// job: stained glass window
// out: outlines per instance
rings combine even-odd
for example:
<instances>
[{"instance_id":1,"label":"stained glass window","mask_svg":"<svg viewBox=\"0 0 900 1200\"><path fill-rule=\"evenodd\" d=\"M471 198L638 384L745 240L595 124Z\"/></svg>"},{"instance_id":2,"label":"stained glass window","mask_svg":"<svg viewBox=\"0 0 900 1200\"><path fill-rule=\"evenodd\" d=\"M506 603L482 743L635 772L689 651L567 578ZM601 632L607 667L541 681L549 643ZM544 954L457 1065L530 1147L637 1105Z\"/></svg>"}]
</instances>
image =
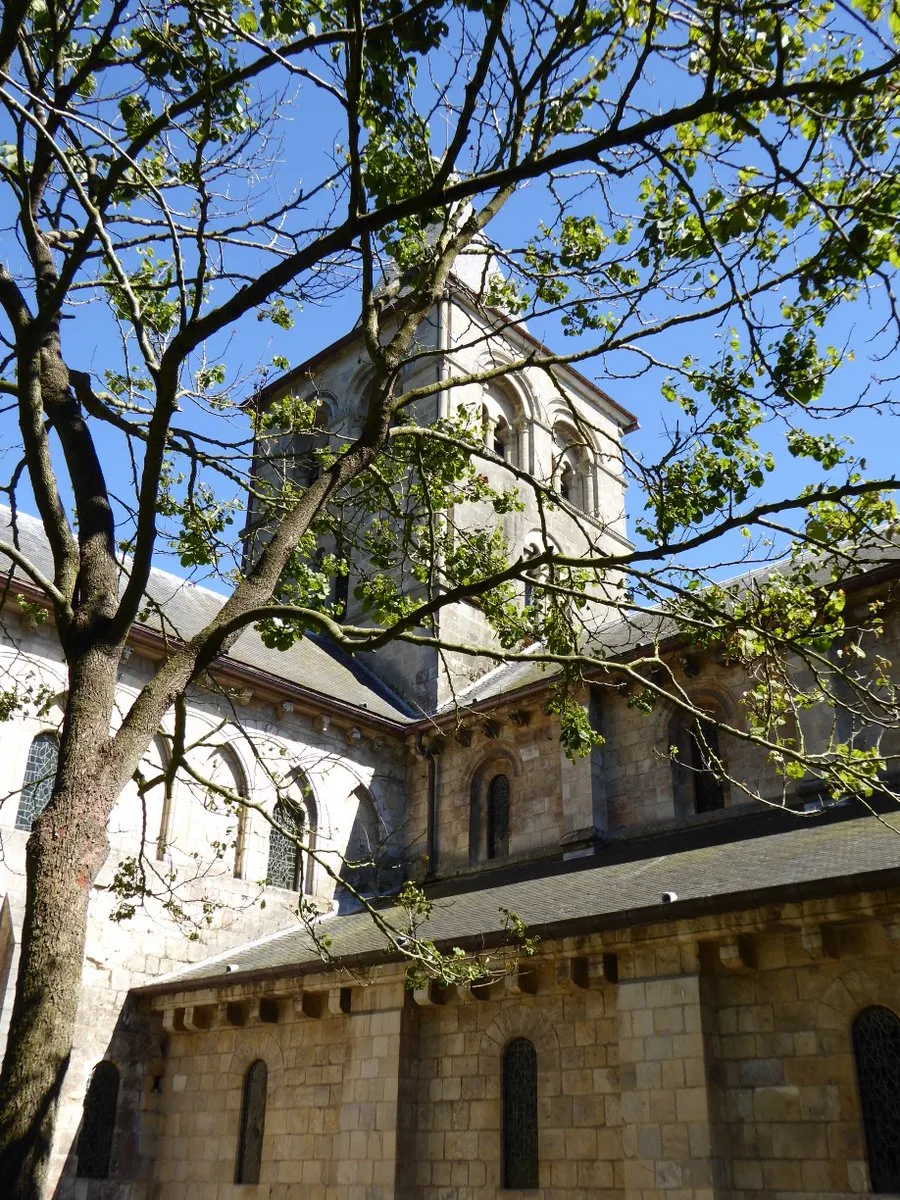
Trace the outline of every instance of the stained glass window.
<instances>
[{"instance_id":1,"label":"stained glass window","mask_svg":"<svg viewBox=\"0 0 900 1200\"><path fill-rule=\"evenodd\" d=\"M492 778L488 786L487 807L487 858L491 859L508 855L509 838L510 788L508 776L499 774Z\"/></svg>"},{"instance_id":2,"label":"stained glass window","mask_svg":"<svg viewBox=\"0 0 900 1200\"><path fill-rule=\"evenodd\" d=\"M58 745L55 737L48 733L41 733L32 741L28 754L16 822L16 828L30 830L35 820L47 805L51 795L58 763Z\"/></svg>"},{"instance_id":3,"label":"stained glass window","mask_svg":"<svg viewBox=\"0 0 900 1200\"><path fill-rule=\"evenodd\" d=\"M853 1023L852 1036L872 1193L900 1193L900 1017L887 1007L873 1005L860 1012Z\"/></svg>"},{"instance_id":4,"label":"stained glass window","mask_svg":"<svg viewBox=\"0 0 900 1200\"><path fill-rule=\"evenodd\" d=\"M119 1070L113 1062L101 1061L93 1070L84 1101L83 1121L76 1148L77 1160L77 1176L83 1178L108 1179L119 1086Z\"/></svg>"},{"instance_id":5,"label":"stained glass window","mask_svg":"<svg viewBox=\"0 0 900 1200\"><path fill-rule=\"evenodd\" d=\"M304 837L305 823L303 811L288 801L278 801L273 813L274 821L283 828L270 828L267 879L267 885L298 891L302 889L303 873L303 858L300 848L288 833L292 833L294 837Z\"/></svg>"},{"instance_id":6,"label":"stained glass window","mask_svg":"<svg viewBox=\"0 0 900 1200\"><path fill-rule=\"evenodd\" d=\"M263 1060L255 1060L247 1070L244 1081L235 1177L235 1184L259 1184L266 1108L267 1090L267 1066Z\"/></svg>"},{"instance_id":7,"label":"stained glass window","mask_svg":"<svg viewBox=\"0 0 900 1200\"><path fill-rule=\"evenodd\" d=\"M533 1044L525 1038L515 1038L507 1047L503 1060L503 1189L536 1189L538 1185L537 1066L537 1056Z\"/></svg>"}]
</instances>

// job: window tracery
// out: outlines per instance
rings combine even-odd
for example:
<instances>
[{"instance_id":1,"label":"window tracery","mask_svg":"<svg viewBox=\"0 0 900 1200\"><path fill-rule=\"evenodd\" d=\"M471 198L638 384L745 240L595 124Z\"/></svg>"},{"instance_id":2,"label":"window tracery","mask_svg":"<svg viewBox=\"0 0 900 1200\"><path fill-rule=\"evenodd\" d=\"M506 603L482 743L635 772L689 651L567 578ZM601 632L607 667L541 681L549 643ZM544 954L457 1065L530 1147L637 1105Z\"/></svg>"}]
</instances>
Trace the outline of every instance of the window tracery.
<instances>
[{"instance_id":1,"label":"window tracery","mask_svg":"<svg viewBox=\"0 0 900 1200\"><path fill-rule=\"evenodd\" d=\"M538 1146L537 1079L537 1057L535 1048L531 1041L522 1037L511 1040L504 1053L502 1069L503 1163L502 1187L506 1189L531 1190L538 1188L539 1165Z\"/></svg>"},{"instance_id":2,"label":"window tracery","mask_svg":"<svg viewBox=\"0 0 900 1200\"><path fill-rule=\"evenodd\" d=\"M308 841L310 837L310 824L305 807L294 797L280 799L276 804L273 813L275 824L270 830L266 881L268 885L294 891L302 891L304 883L304 855L298 842Z\"/></svg>"},{"instance_id":3,"label":"window tracery","mask_svg":"<svg viewBox=\"0 0 900 1200\"><path fill-rule=\"evenodd\" d=\"M871 1006L862 1010L853 1022L852 1037L871 1186L873 1194L900 1193L900 1017L889 1008L882 1006Z\"/></svg>"},{"instance_id":4,"label":"window tracery","mask_svg":"<svg viewBox=\"0 0 900 1200\"><path fill-rule=\"evenodd\" d=\"M76 1176L80 1178L108 1179L117 1106L120 1078L119 1071L114 1063L104 1059L96 1065L91 1075L85 1097L82 1125L76 1148L77 1162Z\"/></svg>"},{"instance_id":5,"label":"window tracery","mask_svg":"<svg viewBox=\"0 0 900 1200\"><path fill-rule=\"evenodd\" d=\"M248 1068L244 1079L235 1176L235 1184L259 1184L267 1099L267 1065L262 1059L254 1061Z\"/></svg>"},{"instance_id":6,"label":"window tracery","mask_svg":"<svg viewBox=\"0 0 900 1200\"><path fill-rule=\"evenodd\" d=\"M16 819L16 828L30 831L34 822L49 802L55 780L58 763L58 743L55 735L48 733L40 733L33 740L29 748L21 793Z\"/></svg>"}]
</instances>

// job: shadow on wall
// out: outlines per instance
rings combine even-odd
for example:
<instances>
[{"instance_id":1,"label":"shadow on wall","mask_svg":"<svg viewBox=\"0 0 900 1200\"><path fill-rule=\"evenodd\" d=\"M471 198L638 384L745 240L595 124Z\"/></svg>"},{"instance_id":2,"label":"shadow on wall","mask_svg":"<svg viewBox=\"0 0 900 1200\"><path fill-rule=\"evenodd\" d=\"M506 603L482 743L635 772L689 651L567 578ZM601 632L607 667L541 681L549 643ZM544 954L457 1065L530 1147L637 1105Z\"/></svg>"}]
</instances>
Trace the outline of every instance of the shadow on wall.
<instances>
[{"instance_id":1,"label":"shadow on wall","mask_svg":"<svg viewBox=\"0 0 900 1200\"><path fill-rule=\"evenodd\" d=\"M378 812L372 796L361 784L353 794L358 803L340 872L341 881L366 898L384 895L399 890L405 878L402 848L398 834L389 828ZM338 913L342 914L358 910L360 902L347 886L340 886L336 895Z\"/></svg>"},{"instance_id":2,"label":"shadow on wall","mask_svg":"<svg viewBox=\"0 0 900 1200\"><path fill-rule=\"evenodd\" d=\"M127 1200L136 1181L149 1180L153 1166L150 1154L155 1141L156 1095L161 1089L167 1041L158 1018L141 1011L131 998L126 999L103 1057L93 1064L86 1084L80 1123L70 1145L65 1166L52 1200Z\"/></svg>"}]
</instances>

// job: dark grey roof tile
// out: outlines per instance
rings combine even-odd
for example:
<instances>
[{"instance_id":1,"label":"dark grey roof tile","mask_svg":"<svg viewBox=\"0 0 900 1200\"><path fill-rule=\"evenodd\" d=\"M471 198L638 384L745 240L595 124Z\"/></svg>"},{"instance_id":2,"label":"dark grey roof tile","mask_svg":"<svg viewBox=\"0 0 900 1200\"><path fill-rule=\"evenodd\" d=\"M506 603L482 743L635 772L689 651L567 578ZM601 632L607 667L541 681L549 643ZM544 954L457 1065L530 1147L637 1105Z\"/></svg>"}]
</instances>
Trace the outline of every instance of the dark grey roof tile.
<instances>
[{"instance_id":1,"label":"dark grey roof tile","mask_svg":"<svg viewBox=\"0 0 900 1200\"><path fill-rule=\"evenodd\" d=\"M493 887L488 876L482 888L435 901L434 911L421 933L446 945L501 933L503 926L502 908L517 914L532 931L553 926L556 933L564 933L566 924L589 919L595 929L676 918L680 910L711 900L735 909L757 902L762 894L791 886L830 882L838 891L851 877L893 872L893 883L900 881L900 813L887 818L868 817L827 824L812 824L768 836L588 868ZM162 981L169 987L222 981L230 964L229 982L243 973L309 967L321 960L308 932L300 926L197 964ZM319 929L331 939L330 953L335 960L385 952L385 939L366 912L322 920ZM675 902L663 903L663 893L675 893Z\"/></svg>"}]
</instances>

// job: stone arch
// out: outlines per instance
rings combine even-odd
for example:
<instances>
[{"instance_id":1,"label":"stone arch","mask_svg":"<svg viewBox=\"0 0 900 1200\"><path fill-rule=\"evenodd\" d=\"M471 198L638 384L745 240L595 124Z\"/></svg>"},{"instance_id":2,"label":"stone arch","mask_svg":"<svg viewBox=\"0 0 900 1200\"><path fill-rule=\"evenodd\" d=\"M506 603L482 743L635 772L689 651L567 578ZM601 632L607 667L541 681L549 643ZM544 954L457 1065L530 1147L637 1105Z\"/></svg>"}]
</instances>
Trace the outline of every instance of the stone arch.
<instances>
[{"instance_id":1,"label":"stone arch","mask_svg":"<svg viewBox=\"0 0 900 1200\"><path fill-rule=\"evenodd\" d=\"M597 498L595 465L597 457L595 444L587 432L578 428L569 420L557 416L553 423L553 441L552 484L555 490L573 507L589 514L595 511Z\"/></svg>"},{"instance_id":2,"label":"stone arch","mask_svg":"<svg viewBox=\"0 0 900 1200\"><path fill-rule=\"evenodd\" d=\"M853 1025L856 1018L865 1008L883 1007L900 1016L900 973L885 964L870 963L843 971L831 981L821 997L816 1009L815 1030L817 1053L831 1065L831 1081L845 1087L854 1107L852 1115L848 1114L848 1132L854 1137L856 1144L849 1156L865 1164L868 1158L853 1039Z\"/></svg>"},{"instance_id":3,"label":"stone arch","mask_svg":"<svg viewBox=\"0 0 900 1200\"><path fill-rule=\"evenodd\" d=\"M523 773L522 763L517 751L509 743L497 743L485 747L468 773L468 787L469 807L469 864L502 859L509 857L512 835L515 831L514 811L515 807L515 790L511 785L511 780L520 779Z\"/></svg>"},{"instance_id":4,"label":"stone arch","mask_svg":"<svg viewBox=\"0 0 900 1200\"><path fill-rule=\"evenodd\" d=\"M560 1046L556 1029L546 1014L537 1007L515 1004L504 1008L485 1030L481 1040L480 1055L496 1062L498 1070L502 1054L506 1047L514 1038L523 1037L532 1042L538 1053L539 1075L557 1066Z\"/></svg>"},{"instance_id":5,"label":"stone arch","mask_svg":"<svg viewBox=\"0 0 900 1200\"><path fill-rule=\"evenodd\" d=\"M526 373L520 370L509 369L506 373L484 381L482 387L496 386L506 393L521 418L528 422L534 421L538 415L537 398ZM514 360L512 356L495 347L489 352L482 353L477 360L475 372L483 372L505 367L512 368Z\"/></svg>"},{"instance_id":6,"label":"stone arch","mask_svg":"<svg viewBox=\"0 0 900 1200\"><path fill-rule=\"evenodd\" d=\"M217 782L238 796L250 799L249 779L245 764L232 743L221 742L212 747L211 761L218 759L223 769L216 774L225 774L229 776L223 780L215 777ZM231 866L234 877L240 879L245 877L245 872L249 819L249 809L238 805L237 810L229 815L234 824L233 851Z\"/></svg>"},{"instance_id":7,"label":"stone arch","mask_svg":"<svg viewBox=\"0 0 900 1200\"><path fill-rule=\"evenodd\" d=\"M731 801L728 777L729 746L727 738L719 732L716 722L734 723L734 703L728 694L714 687L702 686L690 690L688 700L699 712L708 714L709 720L698 718L671 702L661 706L655 725L655 742L661 754L670 760L672 793L674 814L682 818L726 808ZM678 751L675 757L670 753L673 747Z\"/></svg>"},{"instance_id":8,"label":"stone arch","mask_svg":"<svg viewBox=\"0 0 900 1200\"><path fill-rule=\"evenodd\" d=\"M500 419L507 427L503 440L509 444L511 452L501 454L510 464L529 471L534 471L532 427L536 421L537 406L536 397L524 372L509 372L480 382L482 415L486 423L485 438L489 449L493 449L491 431L504 433L503 428L497 429L497 423ZM477 373L512 365L512 357L494 350L480 356L474 369Z\"/></svg>"},{"instance_id":9,"label":"stone arch","mask_svg":"<svg viewBox=\"0 0 900 1200\"><path fill-rule=\"evenodd\" d=\"M261 1028L245 1028L236 1032L236 1045L231 1055L227 1073L228 1085L240 1087L248 1067L256 1060L261 1059L266 1063L268 1070L268 1079L270 1092L282 1085L284 1070L284 1057L279 1041L273 1034Z\"/></svg>"},{"instance_id":10,"label":"stone arch","mask_svg":"<svg viewBox=\"0 0 900 1200\"><path fill-rule=\"evenodd\" d=\"M891 1009L900 1015L900 973L887 965L872 963L845 971L832 981L818 1003L816 1011L816 1031L819 1038L826 1031L843 1034L846 1051L850 1052L850 1033L852 1022L861 1010L869 1006L880 1005Z\"/></svg>"},{"instance_id":11,"label":"stone arch","mask_svg":"<svg viewBox=\"0 0 900 1200\"><path fill-rule=\"evenodd\" d=\"M698 686L686 688L687 700L697 709L718 717L731 724L735 722L738 712L733 696L728 690L705 681ZM667 746L668 729L673 717L683 710L674 702L667 700L656 709L654 724L654 742L659 747Z\"/></svg>"},{"instance_id":12,"label":"stone arch","mask_svg":"<svg viewBox=\"0 0 900 1200\"><path fill-rule=\"evenodd\" d=\"M246 829L243 837L244 847L239 846L246 813L212 788L208 788L188 774L177 775L164 799L156 857L180 865L190 865L196 852L203 861L215 864L219 872L242 877L236 870L239 855L246 846ZM198 727L191 756L193 767L201 777L226 791L250 796L249 777L246 761L238 751L234 731L231 740L227 740L228 730L222 731L209 713L193 713L192 720ZM168 762L171 742L162 728L154 740L164 753L163 762Z\"/></svg>"},{"instance_id":13,"label":"stone arch","mask_svg":"<svg viewBox=\"0 0 900 1200\"><path fill-rule=\"evenodd\" d=\"M518 748L512 743L502 738L492 742L485 742L481 747L463 778L463 790L469 790L477 777L496 762L503 761L510 769L513 775L518 778L524 774L524 766Z\"/></svg>"},{"instance_id":14,"label":"stone arch","mask_svg":"<svg viewBox=\"0 0 900 1200\"><path fill-rule=\"evenodd\" d=\"M130 781L120 794L109 816L107 827L110 836L139 844L144 837L144 852L158 861L164 859L168 837L168 827L172 817L173 785L160 778L166 772L171 756L171 743L161 727L150 740L141 758L139 770L146 784L158 780L152 787L145 787L142 804L136 781Z\"/></svg>"}]
</instances>

